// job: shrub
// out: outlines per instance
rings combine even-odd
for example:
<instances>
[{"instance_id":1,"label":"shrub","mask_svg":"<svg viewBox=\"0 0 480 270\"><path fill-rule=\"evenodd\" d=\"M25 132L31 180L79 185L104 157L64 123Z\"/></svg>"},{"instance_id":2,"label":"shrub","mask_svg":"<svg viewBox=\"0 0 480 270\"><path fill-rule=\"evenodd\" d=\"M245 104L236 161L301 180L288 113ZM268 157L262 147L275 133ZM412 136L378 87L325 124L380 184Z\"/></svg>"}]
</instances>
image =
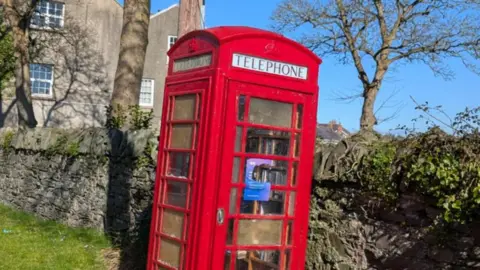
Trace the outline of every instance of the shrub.
<instances>
[{"instance_id":1,"label":"shrub","mask_svg":"<svg viewBox=\"0 0 480 270\"><path fill-rule=\"evenodd\" d=\"M393 142L380 142L373 145L370 153L363 158L357 174L363 188L373 192L377 195L391 201L397 197L397 187L396 183L392 178L394 160L396 155L397 147Z\"/></svg>"},{"instance_id":2,"label":"shrub","mask_svg":"<svg viewBox=\"0 0 480 270\"><path fill-rule=\"evenodd\" d=\"M436 201L438 206L444 210L443 217L446 222L463 222L471 220L479 214L480 202L480 156L478 152L480 148L480 136L477 134L471 134L460 137L449 135L435 128L428 132L410 140L409 146L410 150L408 154L401 157L402 169L406 174L404 181L408 187L424 195L433 197Z\"/></svg>"},{"instance_id":3,"label":"shrub","mask_svg":"<svg viewBox=\"0 0 480 270\"><path fill-rule=\"evenodd\" d=\"M125 108L118 104L117 103L115 107L111 106L106 106L106 116L107 120L104 126L109 129L120 129L128 125L130 130L135 130L146 129L150 128L152 123L153 117L153 110L144 111L141 107L137 105L133 106L129 106Z\"/></svg>"}]
</instances>

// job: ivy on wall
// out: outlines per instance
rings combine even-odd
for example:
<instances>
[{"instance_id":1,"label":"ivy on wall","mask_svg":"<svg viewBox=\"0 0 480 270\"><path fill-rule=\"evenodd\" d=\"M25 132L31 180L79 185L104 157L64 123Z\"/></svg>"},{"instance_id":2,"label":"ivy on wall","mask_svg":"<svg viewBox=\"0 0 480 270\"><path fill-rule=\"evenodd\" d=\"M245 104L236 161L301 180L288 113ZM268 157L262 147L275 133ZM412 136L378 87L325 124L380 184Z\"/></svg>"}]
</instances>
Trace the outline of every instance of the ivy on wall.
<instances>
[{"instance_id":1,"label":"ivy on wall","mask_svg":"<svg viewBox=\"0 0 480 270\"><path fill-rule=\"evenodd\" d=\"M124 107L117 103L116 107L108 106L106 108L107 121L106 122L105 127L109 129L121 129L128 125L129 130L134 130L149 129L151 126L153 118L153 110L143 110L139 105ZM114 116L114 111L116 113Z\"/></svg>"},{"instance_id":2,"label":"ivy on wall","mask_svg":"<svg viewBox=\"0 0 480 270\"><path fill-rule=\"evenodd\" d=\"M437 125L432 125L425 133L411 132L404 138L391 138L380 140L370 146L369 154L363 156L356 171L352 174L341 176L345 178L356 177L364 189L372 192L384 200L394 202L401 192L414 192L433 199L442 211L442 219L449 223L454 222L465 223L479 217L480 213L480 107L459 112L447 127L451 132L447 133ZM424 106L419 106L420 110L428 113L428 108Z\"/></svg>"},{"instance_id":3,"label":"ivy on wall","mask_svg":"<svg viewBox=\"0 0 480 270\"><path fill-rule=\"evenodd\" d=\"M375 145L371 153L364 158L358 172L359 179L365 189L373 192L378 196L389 201L394 201L398 196L400 192L412 191L434 199L437 205L443 212L442 216L445 222L467 222L478 217L480 213L480 136L455 137L437 129L432 129L424 134L400 141L382 142Z\"/></svg>"},{"instance_id":4,"label":"ivy on wall","mask_svg":"<svg viewBox=\"0 0 480 270\"><path fill-rule=\"evenodd\" d=\"M155 131L150 130L136 131L132 132L128 131L111 130L100 128L96 128L88 130L71 130L67 131L62 129L44 129L38 128L34 131L6 129L0 132L0 147L1 153L6 154L16 151L25 151L33 153L37 153L48 157L61 156L71 159L83 156L90 156L100 161L102 165L107 165L112 157L112 147L118 148L115 155L130 155L134 164L137 169L150 168L156 166L154 158L156 147ZM92 145L98 141L98 146ZM17 141L16 137L20 138L21 141Z\"/></svg>"},{"instance_id":5,"label":"ivy on wall","mask_svg":"<svg viewBox=\"0 0 480 270\"><path fill-rule=\"evenodd\" d=\"M12 141L15 135L16 134L12 131L8 131L3 134L3 135L0 139L1 144L0 145L4 150L6 150L10 149Z\"/></svg>"}]
</instances>

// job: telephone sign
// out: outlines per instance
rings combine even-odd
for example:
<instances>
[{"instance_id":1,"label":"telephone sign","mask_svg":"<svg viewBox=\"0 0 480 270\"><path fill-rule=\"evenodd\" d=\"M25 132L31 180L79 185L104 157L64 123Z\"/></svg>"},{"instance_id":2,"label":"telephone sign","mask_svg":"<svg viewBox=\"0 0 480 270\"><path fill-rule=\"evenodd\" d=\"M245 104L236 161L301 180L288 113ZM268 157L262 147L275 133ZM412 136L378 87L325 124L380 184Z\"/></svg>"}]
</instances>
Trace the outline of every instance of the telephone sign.
<instances>
[{"instance_id":1,"label":"telephone sign","mask_svg":"<svg viewBox=\"0 0 480 270\"><path fill-rule=\"evenodd\" d=\"M280 62L266 59L234 53L233 56L232 66L241 68L263 72L273 74L289 77L297 78L305 80L307 79L308 68Z\"/></svg>"}]
</instances>

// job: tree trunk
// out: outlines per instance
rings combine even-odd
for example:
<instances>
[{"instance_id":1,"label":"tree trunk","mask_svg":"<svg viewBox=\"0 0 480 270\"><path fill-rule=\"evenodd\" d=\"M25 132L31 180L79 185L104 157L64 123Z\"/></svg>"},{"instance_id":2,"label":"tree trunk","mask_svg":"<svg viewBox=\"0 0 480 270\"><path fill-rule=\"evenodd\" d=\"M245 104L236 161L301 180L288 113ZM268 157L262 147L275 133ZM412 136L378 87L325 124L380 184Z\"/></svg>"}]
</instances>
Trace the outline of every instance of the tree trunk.
<instances>
[{"instance_id":1,"label":"tree trunk","mask_svg":"<svg viewBox=\"0 0 480 270\"><path fill-rule=\"evenodd\" d=\"M374 126L377 124L377 120L374 113L374 106L377 94L378 94L379 86L368 86L368 87L364 92L364 100L362 109L362 113L360 121L360 127L362 131L369 131L369 132L373 131Z\"/></svg>"},{"instance_id":2,"label":"tree trunk","mask_svg":"<svg viewBox=\"0 0 480 270\"><path fill-rule=\"evenodd\" d=\"M380 54L378 59L376 59L377 63L377 68L375 72L374 78L372 82L364 86L364 91L363 95L364 101L362 109L362 113L360 121L360 127L361 131L371 132L374 130L374 126L378 124L377 119L375 115L374 107L378 92L381 87L384 77L388 69L389 62L387 61L388 51L384 51L384 53Z\"/></svg>"},{"instance_id":3,"label":"tree trunk","mask_svg":"<svg viewBox=\"0 0 480 270\"><path fill-rule=\"evenodd\" d=\"M16 57L14 75L15 75L16 97L16 102L18 117L18 123L19 127L26 127L33 128L37 126L37 122L35 118L32 102L29 63L29 39L28 30L31 12L27 11L21 15L19 11L21 7L14 5L11 0L5 2L5 15L12 29L13 39L13 44Z\"/></svg>"},{"instance_id":4,"label":"tree trunk","mask_svg":"<svg viewBox=\"0 0 480 270\"><path fill-rule=\"evenodd\" d=\"M123 26L120 43L120 51L112 95L111 104L115 109L118 104L124 107L138 104L142 77L144 68L145 55L148 44L148 31L150 16L150 0L125 0L124 7ZM113 115L116 116L117 114L114 109Z\"/></svg>"}]
</instances>

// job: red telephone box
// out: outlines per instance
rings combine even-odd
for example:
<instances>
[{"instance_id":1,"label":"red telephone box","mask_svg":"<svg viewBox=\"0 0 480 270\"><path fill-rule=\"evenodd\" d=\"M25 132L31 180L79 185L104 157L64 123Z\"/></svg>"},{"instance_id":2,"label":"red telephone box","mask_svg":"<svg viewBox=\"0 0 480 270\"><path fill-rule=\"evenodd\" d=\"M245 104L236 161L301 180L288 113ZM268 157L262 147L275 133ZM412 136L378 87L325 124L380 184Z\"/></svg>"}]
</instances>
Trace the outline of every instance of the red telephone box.
<instances>
[{"instance_id":1,"label":"red telephone box","mask_svg":"<svg viewBox=\"0 0 480 270\"><path fill-rule=\"evenodd\" d=\"M168 53L170 60L165 88L151 231L147 269L216 270L304 270L315 135L318 92L317 78L321 59L301 45L278 34L248 27L218 27L188 33L177 41Z\"/></svg>"}]
</instances>

